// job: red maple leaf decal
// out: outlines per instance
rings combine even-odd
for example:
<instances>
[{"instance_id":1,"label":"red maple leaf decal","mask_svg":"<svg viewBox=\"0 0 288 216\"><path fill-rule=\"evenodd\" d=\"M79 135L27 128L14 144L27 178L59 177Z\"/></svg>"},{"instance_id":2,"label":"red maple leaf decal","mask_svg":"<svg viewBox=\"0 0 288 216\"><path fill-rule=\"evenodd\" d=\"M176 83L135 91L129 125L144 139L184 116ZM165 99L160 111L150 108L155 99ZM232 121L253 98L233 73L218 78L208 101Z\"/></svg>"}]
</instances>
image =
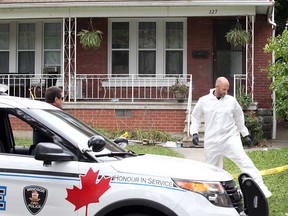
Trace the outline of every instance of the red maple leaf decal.
<instances>
[{"instance_id":1,"label":"red maple leaf decal","mask_svg":"<svg viewBox=\"0 0 288 216\"><path fill-rule=\"evenodd\" d=\"M78 210L84 206L86 206L86 216L87 216L88 210L88 205L91 203L97 203L99 202L99 198L111 187L110 185L111 177L105 178L106 177L101 177L101 178L97 183L96 181L98 177L99 171L99 169L97 172L93 172L92 168L90 168L86 174L85 176L80 176L80 180L82 185L82 189L77 188L74 184L72 189L70 189L66 188L67 192L67 195L66 200L72 203L75 207L74 211Z\"/></svg>"}]
</instances>

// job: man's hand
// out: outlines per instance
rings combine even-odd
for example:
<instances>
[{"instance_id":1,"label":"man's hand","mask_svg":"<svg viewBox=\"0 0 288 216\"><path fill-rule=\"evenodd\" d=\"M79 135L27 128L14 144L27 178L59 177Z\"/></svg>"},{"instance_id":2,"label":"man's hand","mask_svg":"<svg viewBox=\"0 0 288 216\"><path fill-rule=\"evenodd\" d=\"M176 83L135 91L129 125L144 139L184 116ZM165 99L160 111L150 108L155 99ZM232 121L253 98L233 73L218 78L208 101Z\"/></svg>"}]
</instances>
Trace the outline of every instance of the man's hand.
<instances>
[{"instance_id":1,"label":"man's hand","mask_svg":"<svg viewBox=\"0 0 288 216\"><path fill-rule=\"evenodd\" d=\"M244 137L244 145L248 146L246 147L251 147L252 143L252 141L249 135L248 135Z\"/></svg>"},{"instance_id":2,"label":"man's hand","mask_svg":"<svg viewBox=\"0 0 288 216\"><path fill-rule=\"evenodd\" d=\"M195 133L194 132L192 141L194 145L198 145L199 141L199 137L197 133Z\"/></svg>"}]
</instances>

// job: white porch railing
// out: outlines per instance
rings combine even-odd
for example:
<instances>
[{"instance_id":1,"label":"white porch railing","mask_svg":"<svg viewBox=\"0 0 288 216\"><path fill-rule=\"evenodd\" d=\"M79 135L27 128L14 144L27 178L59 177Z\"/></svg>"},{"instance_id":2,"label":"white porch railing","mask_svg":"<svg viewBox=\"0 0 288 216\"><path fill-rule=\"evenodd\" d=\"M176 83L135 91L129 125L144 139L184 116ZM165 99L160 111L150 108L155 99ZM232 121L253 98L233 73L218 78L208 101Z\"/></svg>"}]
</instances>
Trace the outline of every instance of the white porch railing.
<instances>
[{"instance_id":1,"label":"white porch railing","mask_svg":"<svg viewBox=\"0 0 288 216\"><path fill-rule=\"evenodd\" d=\"M57 74L23 74L15 74L9 73L11 74L0 74L0 84L4 84L9 86L8 91L8 95L21 97L30 98L44 99L46 87L54 85L63 86L63 78L61 75Z\"/></svg>"},{"instance_id":2,"label":"white porch railing","mask_svg":"<svg viewBox=\"0 0 288 216\"><path fill-rule=\"evenodd\" d=\"M129 102L140 101L162 101L174 99L174 96L170 90L170 87L174 84L177 78L181 82L186 84L191 90L190 94L192 98L192 75L171 75L167 76L159 75L147 75L143 76L135 75L121 75L113 76L97 74L79 74L71 78L70 82L64 84L63 76L59 74L43 74L39 75L29 74L0 74L0 82L9 86L8 94L13 96L28 97L39 99L44 99L46 87L47 88L52 85L56 85L62 87L65 95L65 100L73 102L82 101L125 101ZM185 97L188 98L188 93Z\"/></svg>"},{"instance_id":3,"label":"white porch railing","mask_svg":"<svg viewBox=\"0 0 288 216\"><path fill-rule=\"evenodd\" d=\"M247 91L247 87L246 76L247 78L246 74L234 74L234 85L233 94L235 98L236 96L236 98L241 96L242 94L246 94L246 96L248 92Z\"/></svg>"}]
</instances>

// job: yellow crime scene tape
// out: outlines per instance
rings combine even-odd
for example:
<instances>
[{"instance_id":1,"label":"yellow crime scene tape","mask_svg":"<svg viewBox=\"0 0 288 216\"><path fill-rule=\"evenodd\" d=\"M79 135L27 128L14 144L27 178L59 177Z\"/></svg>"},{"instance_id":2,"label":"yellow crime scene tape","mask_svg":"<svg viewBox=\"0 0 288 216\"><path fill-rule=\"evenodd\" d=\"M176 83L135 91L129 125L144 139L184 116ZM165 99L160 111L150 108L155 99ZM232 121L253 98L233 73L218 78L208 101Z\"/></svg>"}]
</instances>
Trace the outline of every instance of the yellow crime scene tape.
<instances>
[{"instance_id":1,"label":"yellow crime scene tape","mask_svg":"<svg viewBox=\"0 0 288 216\"><path fill-rule=\"evenodd\" d=\"M284 165L284 166L273 168L265 170L260 171L260 172L262 176L274 174L282 172L288 170L288 165ZM232 174L233 178L237 178L240 174Z\"/></svg>"},{"instance_id":2,"label":"yellow crime scene tape","mask_svg":"<svg viewBox=\"0 0 288 216\"><path fill-rule=\"evenodd\" d=\"M35 97L33 93L31 88L29 88L29 92L32 99L33 101L35 98Z\"/></svg>"}]
</instances>

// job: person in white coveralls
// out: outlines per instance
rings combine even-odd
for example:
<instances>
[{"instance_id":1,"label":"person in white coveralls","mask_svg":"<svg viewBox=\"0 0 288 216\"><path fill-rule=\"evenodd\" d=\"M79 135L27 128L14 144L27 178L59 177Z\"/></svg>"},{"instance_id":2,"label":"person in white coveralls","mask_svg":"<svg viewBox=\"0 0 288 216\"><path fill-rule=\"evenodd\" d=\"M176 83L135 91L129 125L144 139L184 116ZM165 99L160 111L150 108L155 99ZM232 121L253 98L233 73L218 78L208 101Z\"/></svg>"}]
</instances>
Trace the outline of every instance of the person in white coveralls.
<instances>
[{"instance_id":1,"label":"person in white coveralls","mask_svg":"<svg viewBox=\"0 0 288 216\"><path fill-rule=\"evenodd\" d=\"M272 194L268 189L264 183L260 173L246 153L242 144L240 134L241 133L244 138L244 145L251 146L252 142L250 138L248 129L245 125L244 115L241 107L237 101L233 96L227 95L229 88L229 81L224 77L220 77L216 80L215 89L211 89L210 93L200 98L196 104L191 116L191 125L190 132L193 137L193 144L198 145L199 139L198 132L200 124L204 120L205 125L204 130L204 141L205 161L210 164L218 167L223 168L223 157L226 157L233 161L241 170L241 171L249 174L259 186L266 197L269 198Z\"/></svg>"}]
</instances>

